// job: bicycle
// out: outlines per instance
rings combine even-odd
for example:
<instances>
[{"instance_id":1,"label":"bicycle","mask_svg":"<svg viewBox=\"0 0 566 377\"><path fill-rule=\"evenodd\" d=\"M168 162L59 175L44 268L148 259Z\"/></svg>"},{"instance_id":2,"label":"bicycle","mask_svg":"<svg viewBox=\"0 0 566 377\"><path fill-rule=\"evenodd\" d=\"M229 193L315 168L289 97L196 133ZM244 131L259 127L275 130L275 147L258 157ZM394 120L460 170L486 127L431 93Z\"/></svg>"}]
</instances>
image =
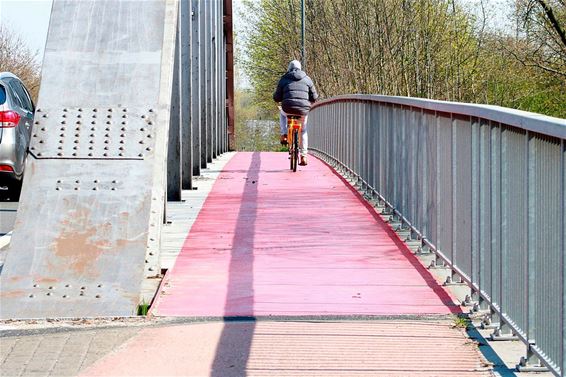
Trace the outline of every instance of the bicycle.
<instances>
[{"instance_id":1,"label":"bicycle","mask_svg":"<svg viewBox=\"0 0 566 377\"><path fill-rule=\"evenodd\" d=\"M290 160L290 169L294 172L296 172L299 158L300 149L299 147L302 128L303 116L287 115L287 129L288 135L287 140L288 140Z\"/></svg>"}]
</instances>

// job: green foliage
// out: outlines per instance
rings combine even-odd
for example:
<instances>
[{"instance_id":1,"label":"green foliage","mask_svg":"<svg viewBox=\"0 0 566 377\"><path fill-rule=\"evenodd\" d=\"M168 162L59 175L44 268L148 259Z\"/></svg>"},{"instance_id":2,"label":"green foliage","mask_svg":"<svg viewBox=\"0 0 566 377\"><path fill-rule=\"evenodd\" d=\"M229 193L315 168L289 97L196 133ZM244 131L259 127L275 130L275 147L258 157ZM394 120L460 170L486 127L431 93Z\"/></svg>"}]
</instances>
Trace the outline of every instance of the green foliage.
<instances>
[{"instance_id":1,"label":"green foliage","mask_svg":"<svg viewBox=\"0 0 566 377\"><path fill-rule=\"evenodd\" d=\"M138 306L138 308L137 315L141 316L145 316L148 314L150 306L151 305L144 300L142 300L142 301Z\"/></svg>"},{"instance_id":2,"label":"green foliage","mask_svg":"<svg viewBox=\"0 0 566 377\"><path fill-rule=\"evenodd\" d=\"M236 150L241 151L276 151L279 147L278 133L279 124L274 115L277 108L273 102L265 109L260 108L256 103L251 92L244 90L237 90L235 94L235 105L236 121L235 125L236 129L235 136Z\"/></svg>"},{"instance_id":3,"label":"green foliage","mask_svg":"<svg viewBox=\"0 0 566 377\"><path fill-rule=\"evenodd\" d=\"M354 93L369 93L418 97L465 102L493 104L562 117L566 113L565 79L518 58L518 51L531 51L528 42L522 42L520 35L511 38L507 35L484 31L482 24L468 11L452 0L332 0L306 0L306 70L313 79L323 97ZM289 61L300 57L300 0L259 0L245 2L247 60L243 65L251 80L253 101L261 111L273 111L274 107L271 96L279 78L284 72Z\"/></svg>"}]
</instances>

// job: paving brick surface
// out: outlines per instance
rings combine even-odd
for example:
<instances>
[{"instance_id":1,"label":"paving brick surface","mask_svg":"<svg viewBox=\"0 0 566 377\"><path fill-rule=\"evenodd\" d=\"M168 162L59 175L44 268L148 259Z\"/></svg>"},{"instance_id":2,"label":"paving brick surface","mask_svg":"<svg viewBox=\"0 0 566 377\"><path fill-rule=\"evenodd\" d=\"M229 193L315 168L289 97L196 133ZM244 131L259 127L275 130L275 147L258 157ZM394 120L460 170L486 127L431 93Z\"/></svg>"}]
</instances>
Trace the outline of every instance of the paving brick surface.
<instances>
[{"instance_id":1,"label":"paving brick surface","mask_svg":"<svg viewBox=\"0 0 566 377\"><path fill-rule=\"evenodd\" d=\"M82 370L120 346L138 332L139 328L130 328L103 329L93 330L73 330L61 333L52 333L48 332L43 334L11 336L0 336L0 373L1 377L24 376L75 376Z\"/></svg>"}]
</instances>

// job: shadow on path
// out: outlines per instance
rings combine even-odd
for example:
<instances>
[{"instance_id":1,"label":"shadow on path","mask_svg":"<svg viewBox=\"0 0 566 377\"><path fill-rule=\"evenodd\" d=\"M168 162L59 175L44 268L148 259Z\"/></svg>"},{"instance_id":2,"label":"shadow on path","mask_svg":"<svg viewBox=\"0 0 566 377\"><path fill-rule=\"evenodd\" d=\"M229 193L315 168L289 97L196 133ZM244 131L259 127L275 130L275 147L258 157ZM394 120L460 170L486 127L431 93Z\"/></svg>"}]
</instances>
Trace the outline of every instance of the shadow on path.
<instances>
[{"instance_id":1,"label":"shadow on path","mask_svg":"<svg viewBox=\"0 0 566 377\"><path fill-rule=\"evenodd\" d=\"M235 229L232 245L225 309L225 324L216 351L211 373L211 377L246 376L246 365L249 358L252 340L255 328L255 317L236 317L233 313L242 308L248 313L253 313L254 297L253 276L255 224L257 215L259 175L261 163L260 153L255 151L252 155Z\"/></svg>"}]
</instances>

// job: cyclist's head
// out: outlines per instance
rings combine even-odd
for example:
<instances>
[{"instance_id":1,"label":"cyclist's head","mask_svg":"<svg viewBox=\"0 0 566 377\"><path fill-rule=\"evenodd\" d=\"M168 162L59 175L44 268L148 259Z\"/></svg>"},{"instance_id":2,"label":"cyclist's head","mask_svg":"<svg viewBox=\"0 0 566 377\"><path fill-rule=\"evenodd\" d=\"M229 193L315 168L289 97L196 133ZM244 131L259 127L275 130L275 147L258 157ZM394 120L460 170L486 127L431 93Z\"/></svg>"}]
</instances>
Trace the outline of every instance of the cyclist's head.
<instances>
[{"instance_id":1,"label":"cyclist's head","mask_svg":"<svg viewBox=\"0 0 566 377\"><path fill-rule=\"evenodd\" d=\"M289 63L288 67L288 71L297 70L301 70L301 63L297 60L293 60Z\"/></svg>"}]
</instances>

